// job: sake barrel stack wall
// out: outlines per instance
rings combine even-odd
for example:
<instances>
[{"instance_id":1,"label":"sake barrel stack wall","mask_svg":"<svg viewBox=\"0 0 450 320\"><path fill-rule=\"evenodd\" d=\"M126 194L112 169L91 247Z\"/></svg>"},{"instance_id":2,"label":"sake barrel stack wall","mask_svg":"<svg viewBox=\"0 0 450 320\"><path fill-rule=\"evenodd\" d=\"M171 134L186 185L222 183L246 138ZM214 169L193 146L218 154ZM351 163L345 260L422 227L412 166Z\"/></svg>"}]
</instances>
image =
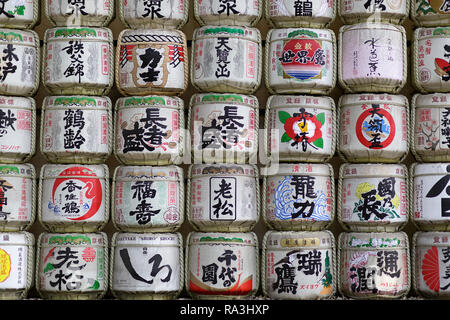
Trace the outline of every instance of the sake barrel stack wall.
<instances>
[{"instance_id":1,"label":"sake barrel stack wall","mask_svg":"<svg viewBox=\"0 0 450 320\"><path fill-rule=\"evenodd\" d=\"M191 0L189 7L189 20L180 30L186 35L188 47L188 56L192 51L192 37L195 29L201 27L194 18L193 5ZM263 127L266 114L265 109L266 103L270 95L263 84L254 94L258 98L259 104L260 129ZM41 109L44 98L49 94L41 84L34 97L36 101L37 111L37 123L40 123L42 114ZM199 92L189 81L186 91L180 95L184 102L185 107L184 111L186 120L188 117L188 106L192 95ZM112 31L115 45L119 34L125 28L117 14L108 26ZM44 15L43 10L41 10L41 20L39 24L33 28L39 36L42 42L45 30L52 27ZM257 235L260 249L261 251L263 238L268 229L261 218L252 230ZM265 47L267 34L270 28L266 19L262 17L255 27L260 31L262 40L263 48ZM42 167L47 162L43 156L39 146L37 146L36 155L29 162L33 164L36 168L36 172L40 172ZM408 41L407 52L407 56L409 60L411 48L410 46L412 35L412 24L411 20L407 19L402 24L405 28ZM343 160L335 154L330 160L334 173L335 185L337 185L337 181L339 170ZM399 93L410 99L414 92L411 82L411 78L408 73L407 83ZM328 229L331 231L336 239L344 231L336 218ZM105 160L111 174L120 164L114 156L110 156ZM328 94L335 101L336 105L344 90L338 85ZM187 236L193 229L186 219L179 230L185 240ZM110 219L103 229L110 239L117 230ZM114 85L108 95L113 104L122 96ZM411 240L413 234L417 229L410 220L403 230L407 233L409 240ZM334 31L336 36L343 22L337 17L328 28ZM37 222L32 225L30 230L36 237L44 231L41 225ZM409 166L414 160L412 154L408 153L407 157L401 162ZM30 297L38 297L37 292L33 288L28 295ZM185 178L187 178L188 165L184 164L180 166L184 169ZM179 297L188 297L187 293L184 288ZM40 141L41 132L37 131L36 141ZM262 296L261 288L256 294L256 296ZM107 292L106 297L112 297L111 293ZM45 7L43 0L41 2L41 8ZM262 191L262 179L260 179L260 186ZM415 295L410 292L410 296Z\"/></svg>"}]
</instances>

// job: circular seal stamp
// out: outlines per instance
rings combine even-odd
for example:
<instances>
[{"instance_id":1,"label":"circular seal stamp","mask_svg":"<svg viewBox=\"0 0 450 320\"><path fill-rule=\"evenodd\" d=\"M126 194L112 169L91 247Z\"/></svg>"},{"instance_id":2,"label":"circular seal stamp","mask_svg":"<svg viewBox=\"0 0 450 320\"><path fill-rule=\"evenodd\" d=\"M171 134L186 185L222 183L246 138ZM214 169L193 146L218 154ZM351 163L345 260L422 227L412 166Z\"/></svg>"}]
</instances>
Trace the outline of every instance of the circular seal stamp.
<instances>
[{"instance_id":1,"label":"circular seal stamp","mask_svg":"<svg viewBox=\"0 0 450 320\"><path fill-rule=\"evenodd\" d=\"M163 216L165 221L170 224L173 224L178 222L180 218L180 215L176 207L169 207L167 211L163 214L165 215Z\"/></svg>"},{"instance_id":2,"label":"circular seal stamp","mask_svg":"<svg viewBox=\"0 0 450 320\"><path fill-rule=\"evenodd\" d=\"M431 73L429 69L427 68L422 68L424 69L420 70L420 81L422 82L426 82L430 81L431 77Z\"/></svg>"}]
</instances>

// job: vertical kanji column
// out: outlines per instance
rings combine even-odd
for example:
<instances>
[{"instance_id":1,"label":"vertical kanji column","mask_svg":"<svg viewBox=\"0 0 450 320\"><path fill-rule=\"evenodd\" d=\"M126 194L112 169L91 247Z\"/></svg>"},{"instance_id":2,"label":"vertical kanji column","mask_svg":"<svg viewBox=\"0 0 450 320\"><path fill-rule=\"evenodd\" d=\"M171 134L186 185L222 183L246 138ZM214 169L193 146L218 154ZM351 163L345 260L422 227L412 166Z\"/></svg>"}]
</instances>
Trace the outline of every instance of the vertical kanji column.
<instances>
[{"instance_id":1,"label":"vertical kanji column","mask_svg":"<svg viewBox=\"0 0 450 320\"><path fill-rule=\"evenodd\" d=\"M415 91L411 101L411 149L415 161L410 168L411 218L418 230L413 237L412 251L413 275L413 286L415 290L421 297L432 299L438 297L446 297L450 294L447 278L447 249L449 245L449 222L448 213L449 193L447 177L450 170L450 164L448 118L450 108L449 57L448 35L450 23L448 13L450 8L448 1L412 1L410 14L414 28L412 40L411 62L412 60L411 76ZM439 264L439 268L434 267L433 260Z\"/></svg>"},{"instance_id":2,"label":"vertical kanji column","mask_svg":"<svg viewBox=\"0 0 450 320\"><path fill-rule=\"evenodd\" d=\"M262 208L264 220L269 229L263 240L262 282L264 296L275 299L326 299L334 296L336 289L336 260L334 235L328 230L335 218L335 195L334 170L330 162L335 153L337 132L335 102L331 95L335 88L337 76L337 50L335 32L328 28L336 18L336 5L334 1L272 1L266 1L266 18L271 26L266 38L264 80L270 95L265 106L264 145L269 162L263 167Z\"/></svg>"},{"instance_id":3,"label":"vertical kanji column","mask_svg":"<svg viewBox=\"0 0 450 320\"><path fill-rule=\"evenodd\" d=\"M201 27L194 29L191 60L191 82L196 92L190 98L188 127L190 131L192 161L188 174L187 217L194 230L188 236L186 243L186 289L190 296L197 299L216 299L245 298L254 296L259 288L259 241L253 230L259 220L260 212L259 193L259 175L257 165L260 102L254 94L259 89L262 77L262 42L260 30L255 27L262 15L262 1L245 0L237 1L194 1L194 15Z\"/></svg>"},{"instance_id":4,"label":"vertical kanji column","mask_svg":"<svg viewBox=\"0 0 450 320\"><path fill-rule=\"evenodd\" d=\"M39 86L40 50L39 37L33 29L39 20L39 0L21 3L4 1L0 6L0 55L1 59L0 74L0 257L2 268L0 275L0 300L23 299L27 297L32 284L34 273L34 258L35 236L29 231L35 221L36 199L36 173L35 166L29 162L36 153L36 102L34 98Z\"/></svg>"},{"instance_id":5,"label":"vertical kanji column","mask_svg":"<svg viewBox=\"0 0 450 320\"><path fill-rule=\"evenodd\" d=\"M185 102L182 98L189 85L189 59L187 37L181 29L187 21L189 4L187 0L167 1L125 1L118 1L119 17L125 27L119 35L116 51L116 87L122 96L116 101L115 114L114 155L121 165L116 168L113 178L112 221L117 232L113 235L111 246L110 290L115 297L121 299L173 299L178 297L183 290L184 276L184 265L183 238L179 230L184 223L185 199L185 174L182 166L186 151L185 122Z\"/></svg>"},{"instance_id":6,"label":"vertical kanji column","mask_svg":"<svg viewBox=\"0 0 450 320\"><path fill-rule=\"evenodd\" d=\"M40 172L38 198L38 219L45 231L39 235L37 252L36 289L43 299L100 299L106 294L108 287L108 239L106 233L102 231L109 220L110 185L109 178L109 169L106 162L112 151L112 102L109 96L114 81L114 48L112 31L106 27L114 16L114 1L44 1L45 18L54 26L45 31L43 53L42 82L49 95L44 98L41 110L41 131L40 150L48 163L43 165Z\"/></svg>"},{"instance_id":7,"label":"vertical kanji column","mask_svg":"<svg viewBox=\"0 0 450 320\"><path fill-rule=\"evenodd\" d=\"M407 167L402 163L409 153L409 99L401 93L407 81L407 47L406 32L402 24L408 16L409 1L399 1L394 4L383 1L339 1L339 15L344 24L339 31L339 64L338 81L344 92L338 103L338 114L339 134L337 151L344 163L340 166L338 179L337 212L338 220L345 232L341 233L338 240L339 292L344 296L357 299L398 298L408 294L411 282L411 269L409 259L409 238L403 230L409 221L409 184ZM369 257L360 261L361 256Z\"/></svg>"}]
</instances>

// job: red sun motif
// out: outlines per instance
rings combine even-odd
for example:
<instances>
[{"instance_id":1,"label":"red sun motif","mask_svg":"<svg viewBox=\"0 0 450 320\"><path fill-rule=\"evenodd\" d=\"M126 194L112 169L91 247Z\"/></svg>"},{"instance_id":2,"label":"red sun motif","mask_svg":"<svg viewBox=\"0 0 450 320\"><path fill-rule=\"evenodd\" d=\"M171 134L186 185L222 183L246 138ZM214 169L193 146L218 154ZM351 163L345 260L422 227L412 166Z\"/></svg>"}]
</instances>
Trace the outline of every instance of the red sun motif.
<instances>
[{"instance_id":1,"label":"red sun motif","mask_svg":"<svg viewBox=\"0 0 450 320\"><path fill-rule=\"evenodd\" d=\"M396 133L396 129L395 122L392 116L389 112L384 109L380 109L376 110L377 117L384 117L389 125L390 129L389 133L388 133L386 138L382 140L379 144L375 145L373 143L363 132L364 122L369 121L373 115L374 112L373 109L367 109L361 114L357 120L355 128L356 134L358 139L361 144L368 148L375 149L381 149L385 148L391 144L394 138Z\"/></svg>"},{"instance_id":2,"label":"red sun motif","mask_svg":"<svg viewBox=\"0 0 450 320\"><path fill-rule=\"evenodd\" d=\"M55 194L58 187L64 182L68 180L77 180L83 183L85 185L81 189L87 189L84 196L88 199L92 199L92 202L88 211L83 215L79 217L75 218L67 218L75 221L83 220L87 220L97 213L101 205L103 196L101 182L93 171L85 167L71 167L66 169L58 175L64 177L55 179L52 191L52 200L55 204ZM89 178L90 175L93 178Z\"/></svg>"},{"instance_id":3,"label":"red sun motif","mask_svg":"<svg viewBox=\"0 0 450 320\"><path fill-rule=\"evenodd\" d=\"M433 247L427 251L422 262L422 275L425 282L428 287L433 291L438 292L440 288L439 265L439 258L438 251L437 247Z\"/></svg>"},{"instance_id":4,"label":"red sun motif","mask_svg":"<svg viewBox=\"0 0 450 320\"><path fill-rule=\"evenodd\" d=\"M298 116L289 118L285 120L284 127L285 131L288 136L292 139L297 142L302 142L305 138L312 143L318 139L322 138L322 130L321 132L322 123L313 115L308 113L304 113L302 117ZM300 132L307 133L307 135L303 136L299 134ZM313 132L311 132L311 127L313 127Z\"/></svg>"}]
</instances>

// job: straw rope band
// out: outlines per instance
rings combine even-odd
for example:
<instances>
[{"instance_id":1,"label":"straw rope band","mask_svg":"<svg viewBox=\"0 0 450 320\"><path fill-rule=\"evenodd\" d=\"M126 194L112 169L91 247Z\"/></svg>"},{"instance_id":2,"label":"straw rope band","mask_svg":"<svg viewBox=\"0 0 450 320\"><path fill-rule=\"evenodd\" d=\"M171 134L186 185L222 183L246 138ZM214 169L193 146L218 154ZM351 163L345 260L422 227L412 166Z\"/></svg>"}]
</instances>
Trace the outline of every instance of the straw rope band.
<instances>
[{"instance_id":1,"label":"straw rope band","mask_svg":"<svg viewBox=\"0 0 450 320\"><path fill-rule=\"evenodd\" d=\"M138 35L123 35L121 38L121 43L123 44L137 42L149 42L176 43L183 44L184 40L182 36L160 35L155 35L157 34L150 35L140 34Z\"/></svg>"}]
</instances>

